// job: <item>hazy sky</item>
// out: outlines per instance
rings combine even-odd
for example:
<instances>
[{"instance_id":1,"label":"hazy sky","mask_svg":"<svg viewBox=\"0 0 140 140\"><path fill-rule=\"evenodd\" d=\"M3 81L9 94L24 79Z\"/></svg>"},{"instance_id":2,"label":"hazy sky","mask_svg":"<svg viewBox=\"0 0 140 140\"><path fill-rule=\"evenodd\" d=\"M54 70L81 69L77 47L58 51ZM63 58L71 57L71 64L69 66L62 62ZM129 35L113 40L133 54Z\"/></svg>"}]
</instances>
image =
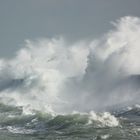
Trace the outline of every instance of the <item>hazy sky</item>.
<instances>
[{"instance_id":1,"label":"hazy sky","mask_svg":"<svg viewBox=\"0 0 140 140\"><path fill-rule=\"evenodd\" d=\"M65 36L69 41L74 41L86 38L94 38L99 36L109 30L112 26L109 21L113 21L123 16L129 16L127 15L136 16L140 16L140 0L0 0L0 57L8 57L13 55L17 49L21 47L25 39L35 39L43 37L54 37L60 35Z\"/></svg>"}]
</instances>

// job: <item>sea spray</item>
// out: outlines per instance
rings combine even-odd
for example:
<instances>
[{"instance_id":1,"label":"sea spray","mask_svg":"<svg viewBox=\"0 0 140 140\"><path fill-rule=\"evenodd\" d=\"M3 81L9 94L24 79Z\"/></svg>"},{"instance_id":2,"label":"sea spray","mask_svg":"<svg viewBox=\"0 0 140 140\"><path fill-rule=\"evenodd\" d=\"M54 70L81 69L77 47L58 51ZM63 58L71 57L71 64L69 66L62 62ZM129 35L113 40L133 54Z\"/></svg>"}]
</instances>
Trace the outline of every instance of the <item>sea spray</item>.
<instances>
[{"instance_id":1,"label":"sea spray","mask_svg":"<svg viewBox=\"0 0 140 140\"><path fill-rule=\"evenodd\" d=\"M139 92L139 87L138 85L140 80L139 76L140 70L139 55L140 49L139 45L140 43L139 39L140 33L140 19L136 17L124 17L113 23L114 28L102 37L90 41L84 40L69 45L63 38L53 39L39 39L35 41L26 40L24 47L18 51L16 56L11 59L0 59L0 101L6 104L18 106L22 106L29 111L30 110L38 110L43 112L69 113L74 110L81 111L99 110L101 109L105 110L110 106L126 103L136 103L140 99Z\"/></svg>"}]
</instances>

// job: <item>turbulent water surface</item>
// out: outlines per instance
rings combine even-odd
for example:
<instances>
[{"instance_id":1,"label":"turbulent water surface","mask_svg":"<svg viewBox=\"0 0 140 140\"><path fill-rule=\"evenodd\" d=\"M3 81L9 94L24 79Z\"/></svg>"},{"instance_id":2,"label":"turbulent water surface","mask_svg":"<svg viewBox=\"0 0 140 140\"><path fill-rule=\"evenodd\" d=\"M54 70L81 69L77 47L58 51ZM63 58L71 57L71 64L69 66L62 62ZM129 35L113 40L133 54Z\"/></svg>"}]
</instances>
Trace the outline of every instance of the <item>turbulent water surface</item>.
<instances>
[{"instance_id":1,"label":"turbulent water surface","mask_svg":"<svg viewBox=\"0 0 140 140\"><path fill-rule=\"evenodd\" d=\"M88 113L81 113L75 112L71 114L64 115L48 114L40 112L37 112L32 110L32 113L27 114L23 113L23 108L21 107L12 107L1 104L0 107L0 139L3 140L7 139L14 140L40 140L38 139L54 140L59 139L70 140L74 139L75 140L79 139L82 140L101 140L105 139L110 140L139 140L140 138L140 109L138 105L134 107L130 108L130 107L122 110L120 111L112 112L112 114L107 112L101 113L96 113L92 111Z\"/></svg>"}]
</instances>

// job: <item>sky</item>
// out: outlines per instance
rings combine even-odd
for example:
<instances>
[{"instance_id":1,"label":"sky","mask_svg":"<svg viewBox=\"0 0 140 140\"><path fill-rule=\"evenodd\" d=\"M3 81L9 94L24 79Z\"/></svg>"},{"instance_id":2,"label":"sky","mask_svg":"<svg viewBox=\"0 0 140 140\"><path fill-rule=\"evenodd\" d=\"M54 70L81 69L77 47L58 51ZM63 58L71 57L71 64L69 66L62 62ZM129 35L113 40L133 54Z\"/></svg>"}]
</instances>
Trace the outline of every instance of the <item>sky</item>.
<instances>
[{"instance_id":1,"label":"sky","mask_svg":"<svg viewBox=\"0 0 140 140\"><path fill-rule=\"evenodd\" d=\"M0 0L0 57L10 57L14 55L16 51L20 49L24 43L24 40L29 39L33 40L40 38L50 38L60 36L62 36L71 42L91 38L96 38L107 32L112 26L111 21L115 21L121 17L126 16L135 16L140 17L140 0Z\"/></svg>"}]
</instances>

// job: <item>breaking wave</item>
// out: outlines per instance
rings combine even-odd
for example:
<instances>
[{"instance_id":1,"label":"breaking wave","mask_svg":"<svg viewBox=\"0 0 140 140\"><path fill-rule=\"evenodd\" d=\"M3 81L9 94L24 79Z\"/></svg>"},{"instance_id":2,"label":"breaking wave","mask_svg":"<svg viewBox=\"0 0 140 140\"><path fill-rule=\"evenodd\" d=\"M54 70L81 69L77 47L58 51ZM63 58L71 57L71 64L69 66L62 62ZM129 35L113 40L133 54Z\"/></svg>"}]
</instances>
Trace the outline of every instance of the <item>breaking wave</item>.
<instances>
[{"instance_id":1,"label":"breaking wave","mask_svg":"<svg viewBox=\"0 0 140 140\"><path fill-rule=\"evenodd\" d=\"M76 43L70 44L61 37L60 38L46 39L39 39L35 41L27 40L25 42L25 46L17 52L15 57L11 59L0 58L0 102L7 105L22 106L24 113L29 114L36 110L43 112L54 114L59 114L72 113L73 111L88 112L92 110L105 110L111 107L134 104L139 102L140 96L139 97L140 90L139 86L140 82L140 63L139 59L140 45L139 47L140 41L139 37L140 35L140 19L136 17L124 17L114 22L113 21L114 28L98 39L90 40L82 40ZM98 120L102 122L107 117L111 117L117 125L116 119L105 113L103 116L97 116L93 113L90 114ZM113 125L108 122L105 122L105 124Z\"/></svg>"}]
</instances>

